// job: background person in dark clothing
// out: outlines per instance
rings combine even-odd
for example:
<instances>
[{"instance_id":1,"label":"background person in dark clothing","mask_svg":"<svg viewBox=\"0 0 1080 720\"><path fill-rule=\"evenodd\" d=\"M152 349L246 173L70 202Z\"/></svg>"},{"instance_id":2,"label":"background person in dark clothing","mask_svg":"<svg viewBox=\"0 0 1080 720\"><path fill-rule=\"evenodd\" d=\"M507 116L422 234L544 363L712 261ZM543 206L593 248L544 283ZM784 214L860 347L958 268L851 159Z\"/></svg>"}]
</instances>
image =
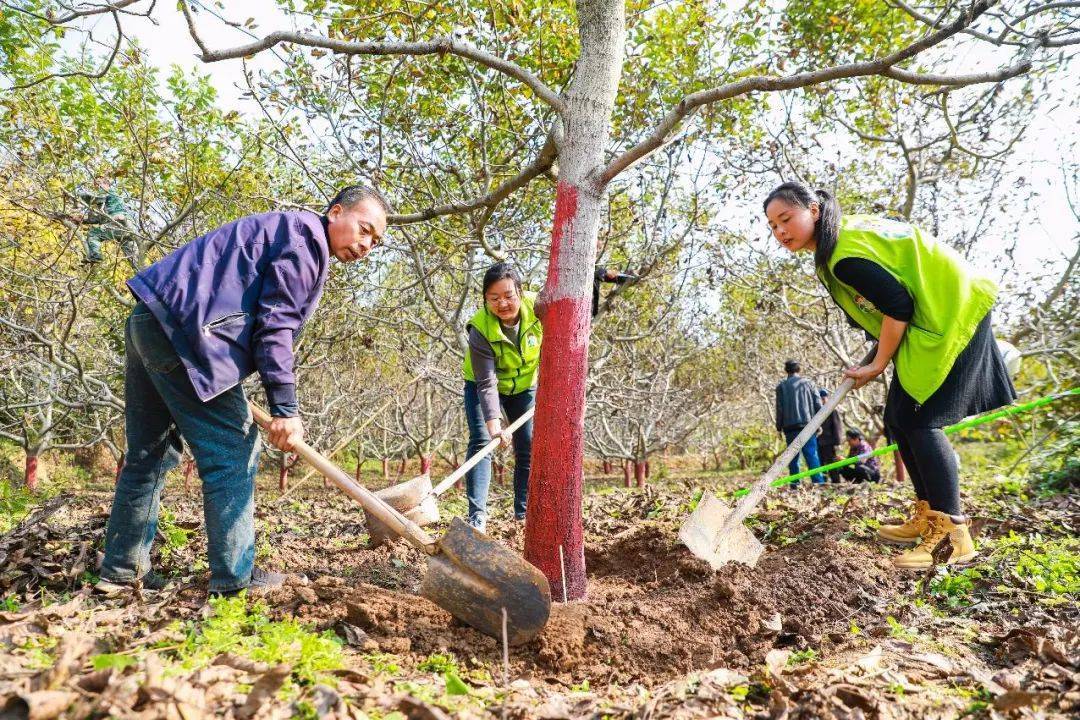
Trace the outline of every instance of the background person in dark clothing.
<instances>
[{"instance_id":1,"label":"background person in dark clothing","mask_svg":"<svg viewBox=\"0 0 1080 720\"><path fill-rule=\"evenodd\" d=\"M789 376L776 386L776 429L784 434L787 444L791 443L822 405L819 395L812 382L800 376L801 365L796 361L790 358L783 367ZM808 469L820 467L817 437L811 437L801 449ZM799 472L798 455L789 464L790 475ZM825 484L825 477L819 473L811 477L814 484ZM798 485L797 481L792 487Z\"/></svg>"},{"instance_id":2,"label":"background person in dark clothing","mask_svg":"<svg viewBox=\"0 0 1080 720\"><path fill-rule=\"evenodd\" d=\"M853 465L838 469L844 479L857 483L868 482L880 482L880 465L876 456L859 461ZM873 452L872 448L859 430L851 429L846 431L846 438L849 449L848 458Z\"/></svg>"},{"instance_id":3,"label":"background person in dark clothing","mask_svg":"<svg viewBox=\"0 0 1080 720\"><path fill-rule=\"evenodd\" d=\"M637 276L627 273L620 273L619 271L607 268L603 266L596 266L594 273L594 283L592 289L592 317L596 317L599 309L600 283L605 282L620 285L624 284L629 281L637 279Z\"/></svg>"},{"instance_id":4,"label":"background person in dark clothing","mask_svg":"<svg viewBox=\"0 0 1080 720\"><path fill-rule=\"evenodd\" d=\"M819 454L821 465L827 465L837 461L836 448L841 442L844 434L844 427L838 408L828 416L820 429L817 439ZM841 474L839 468L827 472L832 482L837 483L841 481ZM828 390L822 388L818 390L823 404L824 404L829 394Z\"/></svg>"}]
</instances>

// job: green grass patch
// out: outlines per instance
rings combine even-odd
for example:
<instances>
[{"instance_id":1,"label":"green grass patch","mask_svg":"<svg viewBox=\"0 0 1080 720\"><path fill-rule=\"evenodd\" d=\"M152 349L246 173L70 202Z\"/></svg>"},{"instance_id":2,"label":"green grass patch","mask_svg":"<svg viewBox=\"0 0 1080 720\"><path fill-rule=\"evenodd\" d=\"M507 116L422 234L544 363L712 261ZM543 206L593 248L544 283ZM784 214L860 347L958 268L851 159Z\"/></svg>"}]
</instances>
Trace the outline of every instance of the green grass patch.
<instances>
[{"instance_id":1,"label":"green grass patch","mask_svg":"<svg viewBox=\"0 0 1080 720\"><path fill-rule=\"evenodd\" d=\"M188 623L186 637L174 653L177 665L187 671L207 666L222 653L229 653L272 665L287 663L292 667L291 681L305 685L319 683L337 685L329 672L344 667L342 643L332 631L316 633L291 617L277 622L269 619L267 606L261 602L254 602L249 606L244 594L235 597L210 599L211 615L205 621Z\"/></svg>"},{"instance_id":2,"label":"green grass patch","mask_svg":"<svg viewBox=\"0 0 1080 720\"><path fill-rule=\"evenodd\" d=\"M16 484L5 478L0 478L0 534L7 533L14 528L41 503L55 495L57 491L54 485L43 483L39 485L36 493L30 493L22 483Z\"/></svg>"},{"instance_id":3,"label":"green grass patch","mask_svg":"<svg viewBox=\"0 0 1080 720\"><path fill-rule=\"evenodd\" d=\"M1038 534L1023 535L1011 533L995 542L991 554L991 562L1003 568L1011 580L1025 588L1054 597L1077 596L1080 592L1080 538L1070 537L1047 539Z\"/></svg>"},{"instance_id":4,"label":"green grass patch","mask_svg":"<svg viewBox=\"0 0 1080 720\"><path fill-rule=\"evenodd\" d=\"M158 524L158 529L163 539L161 550L162 559L167 560L174 557L176 553L187 546L194 531L181 528L177 524L175 513L164 505L161 509Z\"/></svg>"},{"instance_id":5,"label":"green grass patch","mask_svg":"<svg viewBox=\"0 0 1080 720\"><path fill-rule=\"evenodd\" d=\"M812 648L801 650L793 651L787 660L787 666L795 666L816 661L819 656L816 650Z\"/></svg>"}]
</instances>

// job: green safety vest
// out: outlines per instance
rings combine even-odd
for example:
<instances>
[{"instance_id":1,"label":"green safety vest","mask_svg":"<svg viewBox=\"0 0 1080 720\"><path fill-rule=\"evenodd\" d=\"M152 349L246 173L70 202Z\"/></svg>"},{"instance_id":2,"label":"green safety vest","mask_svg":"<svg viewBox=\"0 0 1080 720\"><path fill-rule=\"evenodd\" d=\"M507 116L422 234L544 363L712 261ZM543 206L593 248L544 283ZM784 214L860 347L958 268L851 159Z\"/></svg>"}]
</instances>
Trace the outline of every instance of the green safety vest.
<instances>
[{"instance_id":1,"label":"green safety vest","mask_svg":"<svg viewBox=\"0 0 1080 720\"><path fill-rule=\"evenodd\" d=\"M510 341L503 332L499 319L485 305L468 320L467 327L475 327L489 342L494 352L498 391L502 395L515 395L536 386L543 332L542 326L534 311L535 293L522 293L518 346ZM463 366L465 380L475 381L470 352L466 351Z\"/></svg>"},{"instance_id":2,"label":"green safety vest","mask_svg":"<svg viewBox=\"0 0 1080 720\"><path fill-rule=\"evenodd\" d=\"M854 321L876 338L880 336L883 314L856 291L832 276L836 263L845 258L861 258L874 262L890 273L913 297L914 313L893 359L901 387L919 403L923 403L941 386L958 356L968 344L980 323L994 303L998 291L994 281L979 274L954 250L912 224L867 215L846 215L842 218L836 247L829 261L827 274L818 269L818 274L832 296Z\"/></svg>"}]
</instances>

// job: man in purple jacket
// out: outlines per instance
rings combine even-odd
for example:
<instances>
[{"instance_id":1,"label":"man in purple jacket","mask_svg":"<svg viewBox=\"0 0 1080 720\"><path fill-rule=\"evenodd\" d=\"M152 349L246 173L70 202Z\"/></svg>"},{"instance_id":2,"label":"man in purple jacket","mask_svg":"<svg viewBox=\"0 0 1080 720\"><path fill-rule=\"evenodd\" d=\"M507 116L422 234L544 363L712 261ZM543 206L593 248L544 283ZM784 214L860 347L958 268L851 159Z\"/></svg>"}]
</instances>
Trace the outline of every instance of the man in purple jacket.
<instances>
[{"instance_id":1,"label":"man in purple jacket","mask_svg":"<svg viewBox=\"0 0 1080 720\"><path fill-rule=\"evenodd\" d=\"M149 590L165 586L163 579L150 572L150 548L157 529L158 504L166 473L178 464L184 439L191 448L202 480L212 593L226 594L245 588L279 585L285 576L254 568L254 482L258 457L258 435L240 382L258 371L274 418L268 435L272 444L285 452L304 436L297 404L293 341L318 304L332 257L344 263L363 259L380 241L387 226L388 203L375 189L353 185L338 192L323 217L311 212L274 212L244 217L193 240L132 278L127 285L138 301L126 323L126 463L119 478L107 530L98 590L116 592L139 581Z\"/></svg>"}]
</instances>

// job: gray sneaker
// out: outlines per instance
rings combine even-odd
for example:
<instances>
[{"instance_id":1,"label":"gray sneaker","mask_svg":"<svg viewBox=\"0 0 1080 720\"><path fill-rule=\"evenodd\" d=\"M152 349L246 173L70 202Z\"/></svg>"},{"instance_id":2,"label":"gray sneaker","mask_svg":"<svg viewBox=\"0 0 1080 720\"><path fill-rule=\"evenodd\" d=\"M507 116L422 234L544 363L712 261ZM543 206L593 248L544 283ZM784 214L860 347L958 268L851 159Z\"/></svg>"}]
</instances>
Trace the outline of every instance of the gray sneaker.
<instances>
[{"instance_id":1,"label":"gray sneaker","mask_svg":"<svg viewBox=\"0 0 1080 720\"><path fill-rule=\"evenodd\" d=\"M486 522L487 518L485 513L478 513L468 517L466 523L471 527L482 533L486 533Z\"/></svg>"},{"instance_id":2,"label":"gray sneaker","mask_svg":"<svg viewBox=\"0 0 1080 720\"><path fill-rule=\"evenodd\" d=\"M111 597L134 588L135 582L131 581L112 581L102 577L94 587L95 591ZM143 576L140 581L142 590L154 592L164 590L170 585L170 581L154 572L150 571Z\"/></svg>"},{"instance_id":3,"label":"gray sneaker","mask_svg":"<svg viewBox=\"0 0 1080 720\"><path fill-rule=\"evenodd\" d=\"M253 569L249 585L244 588L239 588L228 591L211 591L210 595L228 597L235 596L243 590L258 592L276 589L282 587L287 581L292 580L302 584L306 584L307 578L303 576L292 575L263 570L257 567Z\"/></svg>"}]
</instances>

